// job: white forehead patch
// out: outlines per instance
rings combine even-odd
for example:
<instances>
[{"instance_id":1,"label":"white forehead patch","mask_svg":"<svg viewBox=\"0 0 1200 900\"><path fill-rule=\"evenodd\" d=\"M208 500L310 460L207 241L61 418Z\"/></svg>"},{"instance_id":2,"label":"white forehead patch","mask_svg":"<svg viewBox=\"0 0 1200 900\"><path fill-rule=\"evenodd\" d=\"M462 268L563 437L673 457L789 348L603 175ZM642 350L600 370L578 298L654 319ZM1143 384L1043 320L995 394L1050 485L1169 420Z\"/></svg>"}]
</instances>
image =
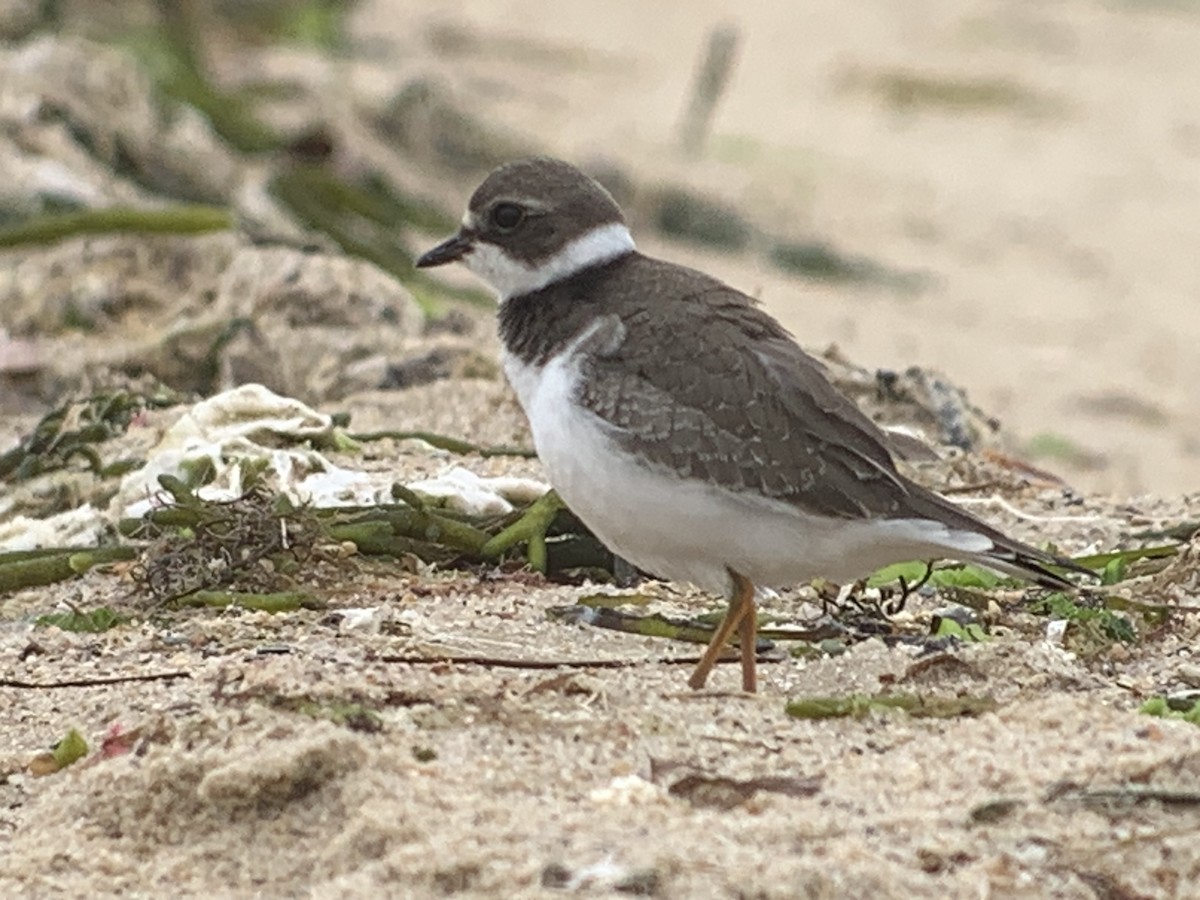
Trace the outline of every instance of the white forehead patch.
<instances>
[{"instance_id":1,"label":"white forehead patch","mask_svg":"<svg viewBox=\"0 0 1200 900\"><path fill-rule=\"evenodd\" d=\"M481 241L474 244L470 252L463 258L463 262L469 269L493 288L501 301L535 291L587 268L610 260L634 250L635 245L627 226L621 223L611 223L596 228L573 240L555 255L535 266L512 258L497 245Z\"/></svg>"}]
</instances>

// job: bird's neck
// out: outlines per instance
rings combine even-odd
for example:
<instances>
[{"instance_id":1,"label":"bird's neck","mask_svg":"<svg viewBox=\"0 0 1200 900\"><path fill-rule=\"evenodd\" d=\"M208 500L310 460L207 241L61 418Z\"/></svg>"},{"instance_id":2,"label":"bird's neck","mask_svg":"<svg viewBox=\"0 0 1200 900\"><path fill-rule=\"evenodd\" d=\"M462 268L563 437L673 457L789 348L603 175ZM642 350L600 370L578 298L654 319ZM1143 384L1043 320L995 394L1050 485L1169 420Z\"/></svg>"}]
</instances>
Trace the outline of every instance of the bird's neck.
<instances>
[{"instance_id":1,"label":"bird's neck","mask_svg":"<svg viewBox=\"0 0 1200 900\"><path fill-rule=\"evenodd\" d=\"M501 302L498 315L499 334L506 352L531 365L543 365L548 359L567 346L596 321L597 317L614 312L613 295L623 293L619 288L641 256L631 250L600 261L536 290L506 298Z\"/></svg>"},{"instance_id":2,"label":"bird's neck","mask_svg":"<svg viewBox=\"0 0 1200 900\"><path fill-rule=\"evenodd\" d=\"M463 260L470 269L493 288L500 302L531 293L632 252L637 249L628 228L622 221L598 226L573 239L552 255L535 262L515 258L498 245L481 243Z\"/></svg>"}]
</instances>

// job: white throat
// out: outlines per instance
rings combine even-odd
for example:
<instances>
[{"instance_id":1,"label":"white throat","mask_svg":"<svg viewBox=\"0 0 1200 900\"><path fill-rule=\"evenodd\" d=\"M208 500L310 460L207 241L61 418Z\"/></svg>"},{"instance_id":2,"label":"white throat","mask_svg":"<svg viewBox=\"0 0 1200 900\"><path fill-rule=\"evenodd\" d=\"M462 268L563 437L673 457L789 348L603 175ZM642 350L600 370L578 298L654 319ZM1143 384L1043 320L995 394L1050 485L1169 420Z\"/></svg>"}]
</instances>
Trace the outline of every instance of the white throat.
<instances>
[{"instance_id":1,"label":"white throat","mask_svg":"<svg viewBox=\"0 0 1200 900\"><path fill-rule=\"evenodd\" d=\"M613 259L635 249L635 245L627 226L619 222L600 226L573 240L552 257L535 266L513 259L498 246L484 242L477 243L462 261L469 269L493 288L501 301L538 290L587 268Z\"/></svg>"}]
</instances>

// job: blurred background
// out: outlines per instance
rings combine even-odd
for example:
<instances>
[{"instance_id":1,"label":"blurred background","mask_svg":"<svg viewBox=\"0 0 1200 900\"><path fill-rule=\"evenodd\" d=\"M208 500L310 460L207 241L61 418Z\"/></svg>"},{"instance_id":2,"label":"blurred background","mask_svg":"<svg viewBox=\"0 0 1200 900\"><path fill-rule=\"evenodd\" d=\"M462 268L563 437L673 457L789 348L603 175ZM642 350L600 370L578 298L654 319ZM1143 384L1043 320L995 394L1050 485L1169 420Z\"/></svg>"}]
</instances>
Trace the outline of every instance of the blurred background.
<instances>
[{"instance_id":1,"label":"blurred background","mask_svg":"<svg viewBox=\"0 0 1200 900\"><path fill-rule=\"evenodd\" d=\"M1008 0L751 2L615 0L603 3L220 0L0 2L0 132L0 224L16 229L68 210L179 205L228 212L240 235L259 244L336 247L369 260L404 283L431 316L488 314L469 278L426 281L410 270L411 256L455 223L472 189L493 164L540 151L568 158L600 177L626 206L642 250L704 269L755 295L814 352L830 348L869 370L938 372L1002 425L1004 450L1062 476L1079 488L1122 496L1200 491L1200 3L1075 0L1051 4ZM167 303L132 275L79 269L64 287L61 256L45 256L45 239L0 237L0 410L27 415L62 396L77 369L106 364L203 392L230 374L217 365L198 383L196 361L178 348L114 347L136 330L165 335L193 312ZM191 276L171 296L205 296ZM224 348L229 333L209 331L206 339Z\"/></svg>"}]
</instances>

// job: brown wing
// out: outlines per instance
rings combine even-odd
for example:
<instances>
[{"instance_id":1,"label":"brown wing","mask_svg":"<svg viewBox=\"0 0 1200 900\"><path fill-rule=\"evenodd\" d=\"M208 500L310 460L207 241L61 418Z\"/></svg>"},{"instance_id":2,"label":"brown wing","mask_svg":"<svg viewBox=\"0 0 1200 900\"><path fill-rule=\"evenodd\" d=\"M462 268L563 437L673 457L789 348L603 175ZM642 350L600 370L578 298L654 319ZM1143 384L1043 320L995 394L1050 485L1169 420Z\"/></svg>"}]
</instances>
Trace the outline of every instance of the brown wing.
<instances>
[{"instance_id":1,"label":"brown wing","mask_svg":"<svg viewBox=\"0 0 1200 900\"><path fill-rule=\"evenodd\" d=\"M898 474L880 429L828 382L819 363L803 352L776 321L756 307L748 296L705 278L693 293L646 297L637 307L626 306L620 317L627 338L609 354L591 358L580 397L584 405L614 426L618 442L650 461L726 488L788 503L809 512L837 517L904 516L905 499L914 487ZM693 353L695 346L708 348L703 356Z\"/></svg>"}]
</instances>

